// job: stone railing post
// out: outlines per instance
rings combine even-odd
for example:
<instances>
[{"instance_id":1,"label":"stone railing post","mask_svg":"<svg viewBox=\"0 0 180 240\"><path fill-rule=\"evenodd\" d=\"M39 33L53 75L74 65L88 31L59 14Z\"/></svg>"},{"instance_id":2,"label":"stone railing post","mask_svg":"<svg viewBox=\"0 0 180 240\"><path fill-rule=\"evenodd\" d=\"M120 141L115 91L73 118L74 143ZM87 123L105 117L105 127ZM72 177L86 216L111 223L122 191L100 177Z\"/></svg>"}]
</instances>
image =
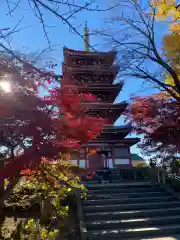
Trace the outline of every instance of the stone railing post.
<instances>
[{"instance_id":1,"label":"stone railing post","mask_svg":"<svg viewBox=\"0 0 180 240\"><path fill-rule=\"evenodd\" d=\"M157 168L157 180L159 184L160 182L160 170L161 169Z\"/></svg>"},{"instance_id":2,"label":"stone railing post","mask_svg":"<svg viewBox=\"0 0 180 240\"><path fill-rule=\"evenodd\" d=\"M76 201L77 209L77 213L79 222L80 238L82 240L86 240L87 238L87 231L84 219L84 215L82 203L81 198L81 190L79 189L75 189L74 192L75 197Z\"/></svg>"},{"instance_id":3,"label":"stone railing post","mask_svg":"<svg viewBox=\"0 0 180 240\"><path fill-rule=\"evenodd\" d=\"M162 171L162 181L164 185L165 183L165 171Z\"/></svg>"}]
</instances>

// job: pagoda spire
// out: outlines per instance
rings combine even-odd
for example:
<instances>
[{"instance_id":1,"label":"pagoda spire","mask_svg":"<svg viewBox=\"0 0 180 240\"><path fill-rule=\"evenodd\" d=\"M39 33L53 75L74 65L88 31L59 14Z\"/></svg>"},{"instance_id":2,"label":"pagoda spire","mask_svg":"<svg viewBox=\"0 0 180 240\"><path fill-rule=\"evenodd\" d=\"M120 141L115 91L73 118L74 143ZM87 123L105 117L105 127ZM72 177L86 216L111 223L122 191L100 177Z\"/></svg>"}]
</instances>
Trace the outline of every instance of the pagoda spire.
<instances>
[{"instance_id":1,"label":"pagoda spire","mask_svg":"<svg viewBox=\"0 0 180 240\"><path fill-rule=\"evenodd\" d=\"M84 29L84 43L85 51L88 52L89 52L89 29L87 25L87 21L86 21Z\"/></svg>"}]
</instances>

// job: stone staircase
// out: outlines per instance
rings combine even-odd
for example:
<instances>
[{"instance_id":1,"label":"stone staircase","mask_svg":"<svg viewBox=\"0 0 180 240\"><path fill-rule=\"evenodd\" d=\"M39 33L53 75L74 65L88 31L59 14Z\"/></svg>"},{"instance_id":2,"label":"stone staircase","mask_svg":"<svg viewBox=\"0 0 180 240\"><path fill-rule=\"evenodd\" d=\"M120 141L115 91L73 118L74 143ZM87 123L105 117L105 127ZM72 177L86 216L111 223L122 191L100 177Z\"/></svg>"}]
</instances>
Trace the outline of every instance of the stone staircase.
<instances>
[{"instance_id":1,"label":"stone staircase","mask_svg":"<svg viewBox=\"0 0 180 240\"><path fill-rule=\"evenodd\" d=\"M180 239L180 202L176 196L168 192L162 187L158 186L154 188L147 182L143 182L139 183L134 183L91 184L87 186L88 190L87 200L83 201L84 217L85 223L87 230L87 240L94 240L133 239L156 239L160 240L165 239L171 240Z\"/></svg>"}]
</instances>

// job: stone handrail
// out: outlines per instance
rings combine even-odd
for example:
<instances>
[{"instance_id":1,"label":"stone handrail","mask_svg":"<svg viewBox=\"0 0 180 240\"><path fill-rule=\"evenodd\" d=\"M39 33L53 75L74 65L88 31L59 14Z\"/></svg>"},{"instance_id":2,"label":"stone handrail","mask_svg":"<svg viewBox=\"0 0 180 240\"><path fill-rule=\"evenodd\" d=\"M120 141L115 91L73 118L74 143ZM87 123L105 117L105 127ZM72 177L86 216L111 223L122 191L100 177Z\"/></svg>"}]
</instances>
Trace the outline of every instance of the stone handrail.
<instances>
[{"instance_id":1,"label":"stone handrail","mask_svg":"<svg viewBox=\"0 0 180 240\"><path fill-rule=\"evenodd\" d=\"M178 182L179 182L179 187L180 185L180 176L177 175L169 172L165 169L163 169L159 167L157 169L157 179L159 183L166 185L170 185L172 188L172 181L175 180ZM180 192L180 187L179 190Z\"/></svg>"},{"instance_id":2,"label":"stone handrail","mask_svg":"<svg viewBox=\"0 0 180 240\"><path fill-rule=\"evenodd\" d=\"M87 230L84 219L84 214L82 201L81 196L81 191L80 189L76 189L75 188L74 193L77 209L77 215L79 223L80 237L81 240L86 240L87 238Z\"/></svg>"}]
</instances>

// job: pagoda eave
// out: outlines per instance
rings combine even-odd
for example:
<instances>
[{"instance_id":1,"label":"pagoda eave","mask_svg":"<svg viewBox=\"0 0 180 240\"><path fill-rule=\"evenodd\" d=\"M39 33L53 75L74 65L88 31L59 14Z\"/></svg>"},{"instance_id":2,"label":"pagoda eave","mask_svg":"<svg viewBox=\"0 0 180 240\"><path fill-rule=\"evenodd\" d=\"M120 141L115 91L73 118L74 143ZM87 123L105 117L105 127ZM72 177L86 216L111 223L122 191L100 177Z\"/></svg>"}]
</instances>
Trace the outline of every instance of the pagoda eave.
<instances>
[{"instance_id":1,"label":"pagoda eave","mask_svg":"<svg viewBox=\"0 0 180 240\"><path fill-rule=\"evenodd\" d=\"M68 72L73 73L92 73L92 70L94 74L95 73L99 75L106 74L110 75L111 73L114 76L116 76L119 71L119 67L118 66L114 66L110 68L104 68L98 67L98 68L88 67L72 66L68 66L64 64L63 63L64 73Z\"/></svg>"},{"instance_id":2,"label":"pagoda eave","mask_svg":"<svg viewBox=\"0 0 180 240\"><path fill-rule=\"evenodd\" d=\"M97 139L123 139L130 133L131 129L131 125L127 125L122 127L113 126L114 125L110 126L105 126L104 130L98 135Z\"/></svg>"},{"instance_id":3,"label":"pagoda eave","mask_svg":"<svg viewBox=\"0 0 180 240\"><path fill-rule=\"evenodd\" d=\"M90 88L92 87L85 88L81 90L79 90L80 92L85 93L90 93L96 97L99 102L99 100L101 101L103 100L109 103L114 103L114 102L122 88L120 85L119 89L103 88L102 89L97 87L98 88Z\"/></svg>"},{"instance_id":4,"label":"pagoda eave","mask_svg":"<svg viewBox=\"0 0 180 240\"><path fill-rule=\"evenodd\" d=\"M108 140L110 139L103 140L99 140L97 139L89 141L88 143L83 145L84 146L94 147L101 146L106 145L104 146L111 145L113 147L121 146L122 144L122 146L127 145L132 146L138 143L141 140L138 138L126 138L128 139L123 139L122 141L122 139L118 141L116 140Z\"/></svg>"},{"instance_id":5,"label":"pagoda eave","mask_svg":"<svg viewBox=\"0 0 180 240\"><path fill-rule=\"evenodd\" d=\"M106 133L104 132L100 133L98 137L96 138L99 139L105 139L103 138L107 139L105 138L110 139L122 139L128 135L129 134L129 130L125 131L116 133Z\"/></svg>"},{"instance_id":6,"label":"pagoda eave","mask_svg":"<svg viewBox=\"0 0 180 240\"><path fill-rule=\"evenodd\" d=\"M126 131L130 132L131 130L131 124L129 123L123 126L119 126L109 125L105 125L103 132L122 132Z\"/></svg>"},{"instance_id":7,"label":"pagoda eave","mask_svg":"<svg viewBox=\"0 0 180 240\"><path fill-rule=\"evenodd\" d=\"M96 103L92 102L94 103L82 103L82 104L87 106L87 109L88 107L90 111L99 111L97 110L101 111L108 110L108 111L119 110L123 110L127 107L127 103L126 101L122 101L124 102L114 104L110 103L94 102Z\"/></svg>"},{"instance_id":8,"label":"pagoda eave","mask_svg":"<svg viewBox=\"0 0 180 240\"><path fill-rule=\"evenodd\" d=\"M92 90L92 91L95 90L101 91L112 90L120 90L120 88L122 88L124 84L124 82L122 81L120 82L115 84L109 85L111 84L99 84L85 85L84 83L84 86L79 86L79 88L81 91Z\"/></svg>"},{"instance_id":9,"label":"pagoda eave","mask_svg":"<svg viewBox=\"0 0 180 240\"><path fill-rule=\"evenodd\" d=\"M102 94L106 94L107 98L105 99L112 100L110 101L114 102L119 93L122 89L124 83L122 82L119 83L111 85L106 84L102 85L98 84L93 84L86 87L87 86L79 86L79 91L82 92L87 93L91 93L96 96L97 95Z\"/></svg>"},{"instance_id":10,"label":"pagoda eave","mask_svg":"<svg viewBox=\"0 0 180 240\"><path fill-rule=\"evenodd\" d=\"M94 104L86 104L86 107L84 111L86 113L90 116L95 117L99 117L107 119L110 124L113 124L121 115L124 111L127 105L126 101L125 103L115 104L110 104L106 103L104 104L100 103Z\"/></svg>"},{"instance_id":11,"label":"pagoda eave","mask_svg":"<svg viewBox=\"0 0 180 240\"><path fill-rule=\"evenodd\" d=\"M78 56L78 57L83 56L87 57L90 56L97 57L102 58L100 57L107 58L112 58L114 59L116 57L117 53L116 51L102 52L93 52L87 51L75 50L68 48L64 47L63 52L64 50L64 55L67 55L65 54L69 55Z\"/></svg>"}]
</instances>

